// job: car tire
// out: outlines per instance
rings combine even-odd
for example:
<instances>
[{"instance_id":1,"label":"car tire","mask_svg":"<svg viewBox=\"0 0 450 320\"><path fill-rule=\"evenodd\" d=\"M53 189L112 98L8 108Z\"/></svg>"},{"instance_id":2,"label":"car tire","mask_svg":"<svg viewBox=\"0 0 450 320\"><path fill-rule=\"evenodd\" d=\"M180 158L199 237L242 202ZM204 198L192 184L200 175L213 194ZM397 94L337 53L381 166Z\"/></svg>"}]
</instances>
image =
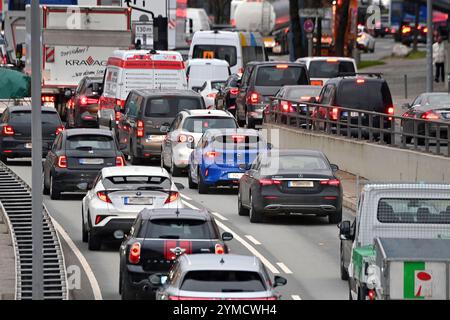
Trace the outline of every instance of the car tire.
<instances>
[{"instance_id":1,"label":"car tire","mask_svg":"<svg viewBox=\"0 0 450 320\"><path fill-rule=\"evenodd\" d=\"M242 206L241 195L239 191L238 193L238 212L239 216L248 216L249 214L249 209L246 208Z\"/></svg>"},{"instance_id":2,"label":"car tire","mask_svg":"<svg viewBox=\"0 0 450 320\"><path fill-rule=\"evenodd\" d=\"M50 197L52 200L59 200L61 197L61 192L54 184L53 178L51 174L50 177L50 185L49 189Z\"/></svg>"},{"instance_id":3,"label":"car tire","mask_svg":"<svg viewBox=\"0 0 450 320\"><path fill-rule=\"evenodd\" d=\"M124 300L136 300L136 294L133 290L128 287L126 282L127 276L123 275L125 276L121 276L121 282L122 280L121 287L121 299Z\"/></svg>"},{"instance_id":4,"label":"car tire","mask_svg":"<svg viewBox=\"0 0 450 320\"><path fill-rule=\"evenodd\" d=\"M188 168L188 185L189 189L195 189L197 188L197 184L193 182L191 174L191 170L189 166Z\"/></svg>"},{"instance_id":5,"label":"car tire","mask_svg":"<svg viewBox=\"0 0 450 320\"><path fill-rule=\"evenodd\" d=\"M45 172L44 170L42 179L43 183L43 194L45 195L49 195L50 193L50 191L48 187L46 185Z\"/></svg>"},{"instance_id":6,"label":"car tire","mask_svg":"<svg viewBox=\"0 0 450 320\"><path fill-rule=\"evenodd\" d=\"M88 231L87 231L84 218L83 210L83 208L81 213L82 215L82 242L87 243L88 241ZM89 215L89 212L88 213Z\"/></svg>"},{"instance_id":7,"label":"car tire","mask_svg":"<svg viewBox=\"0 0 450 320\"><path fill-rule=\"evenodd\" d=\"M331 224L337 224L341 222L342 220L342 209L339 210L329 214L328 217L328 223Z\"/></svg>"},{"instance_id":8,"label":"car tire","mask_svg":"<svg viewBox=\"0 0 450 320\"><path fill-rule=\"evenodd\" d=\"M177 167L176 166L172 157L171 161L171 165L170 170L171 174L173 177L177 177L181 176L181 169Z\"/></svg>"},{"instance_id":9,"label":"car tire","mask_svg":"<svg viewBox=\"0 0 450 320\"><path fill-rule=\"evenodd\" d=\"M101 248L102 243L101 238L101 237L92 233L92 230L89 230L88 233L88 249L91 251L99 251Z\"/></svg>"},{"instance_id":10,"label":"car tire","mask_svg":"<svg viewBox=\"0 0 450 320\"><path fill-rule=\"evenodd\" d=\"M343 256L343 248L341 243L340 248L340 274L341 280L347 280L349 279L349 275L347 270L344 265Z\"/></svg>"},{"instance_id":11,"label":"car tire","mask_svg":"<svg viewBox=\"0 0 450 320\"><path fill-rule=\"evenodd\" d=\"M208 194L209 192L209 186L204 183L203 178L199 169L198 176L198 188L199 194Z\"/></svg>"},{"instance_id":12,"label":"car tire","mask_svg":"<svg viewBox=\"0 0 450 320\"><path fill-rule=\"evenodd\" d=\"M263 214L257 210L255 209L252 196L250 196L250 208L249 212L250 222L255 223L259 223L263 222L264 218Z\"/></svg>"}]
</instances>

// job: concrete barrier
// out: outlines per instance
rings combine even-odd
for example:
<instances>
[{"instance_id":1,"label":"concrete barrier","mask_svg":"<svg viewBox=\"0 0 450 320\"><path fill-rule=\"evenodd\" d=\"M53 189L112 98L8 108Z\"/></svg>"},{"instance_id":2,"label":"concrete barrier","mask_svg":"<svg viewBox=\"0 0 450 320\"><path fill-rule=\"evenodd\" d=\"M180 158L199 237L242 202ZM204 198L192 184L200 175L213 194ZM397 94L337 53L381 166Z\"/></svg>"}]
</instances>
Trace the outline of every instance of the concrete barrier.
<instances>
[{"instance_id":1,"label":"concrete barrier","mask_svg":"<svg viewBox=\"0 0 450 320\"><path fill-rule=\"evenodd\" d=\"M432 182L450 182L450 158L413 151L400 149L374 143L370 143L342 137L329 135L270 124L264 124L263 129L268 129L268 138L274 147L284 149L318 149L325 153L331 162L337 164L340 169L365 178L372 181L378 181L415 182L419 181Z\"/></svg>"}]
</instances>

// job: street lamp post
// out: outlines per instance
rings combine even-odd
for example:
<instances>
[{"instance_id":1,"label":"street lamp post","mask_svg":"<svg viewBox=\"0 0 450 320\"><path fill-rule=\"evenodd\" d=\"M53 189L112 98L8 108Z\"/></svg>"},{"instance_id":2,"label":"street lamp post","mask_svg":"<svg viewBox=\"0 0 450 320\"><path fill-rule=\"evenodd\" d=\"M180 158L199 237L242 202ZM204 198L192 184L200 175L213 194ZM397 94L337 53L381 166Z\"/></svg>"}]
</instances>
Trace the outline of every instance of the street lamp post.
<instances>
[{"instance_id":1,"label":"street lamp post","mask_svg":"<svg viewBox=\"0 0 450 320\"><path fill-rule=\"evenodd\" d=\"M433 41L433 36L432 13L432 0L427 0L427 29L428 27L427 34L427 45L426 43L427 51L426 49L427 55L426 54L427 59L427 63L426 84L426 91L429 92L433 92L433 53L432 49Z\"/></svg>"}]
</instances>

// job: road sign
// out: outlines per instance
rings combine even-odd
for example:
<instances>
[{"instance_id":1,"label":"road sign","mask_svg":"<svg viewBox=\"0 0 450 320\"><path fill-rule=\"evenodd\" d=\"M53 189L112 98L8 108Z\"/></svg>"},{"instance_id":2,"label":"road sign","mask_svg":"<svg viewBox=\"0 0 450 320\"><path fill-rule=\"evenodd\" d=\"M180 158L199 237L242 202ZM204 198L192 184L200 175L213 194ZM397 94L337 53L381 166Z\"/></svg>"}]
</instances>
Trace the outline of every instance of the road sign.
<instances>
[{"instance_id":1,"label":"road sign","mask_svg":"<svg viewBox=\"0 0 450 320\"><path fill-rule=\"evenodd\" d=\"M308 33L312 33L314 30L314 22L310 19L306 19L308 20L305 20L303 27L305 32Z\"/></svg>"},{"instance_id":2,"label":"road sign","mask_svg":"<svg viewBox=\"0 0 450 320\"><path fill-rule=\"evenodd\" d=\"M299 12L299 16L302 18L322 18L325 16L325 12L324 8L306 8L304 9L300 9Z\"/></svg>"},{"instance_id":3,"label":"road sign","mask_svg":"<svg viewBox=\"0 0 450 320\"><path fill-rule=\"evenodd\" d=\"M154 33L153 26L153 22L134 22L135 34L135 43L138 39L139 40L141 41L141 45L143 49L148 49L153 47L153 39Z\"/></svg>"}]
</instances>

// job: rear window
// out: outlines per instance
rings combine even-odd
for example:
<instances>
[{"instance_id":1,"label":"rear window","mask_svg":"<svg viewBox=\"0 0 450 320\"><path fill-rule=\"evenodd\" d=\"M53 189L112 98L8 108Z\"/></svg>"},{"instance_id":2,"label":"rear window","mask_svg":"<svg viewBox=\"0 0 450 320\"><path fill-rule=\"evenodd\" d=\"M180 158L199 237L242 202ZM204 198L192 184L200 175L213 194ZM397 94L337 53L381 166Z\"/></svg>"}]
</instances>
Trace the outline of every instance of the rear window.
<instances>
[{"instance_id":1,"label":"rear window","mask_svg":"<svg viewBox=\"0 0 450 320\"><path fill-rule=\"evenodd\" d=\"M450 199L402 198L383 198L379 200L377 211L377 220L383 223L398 223L421 224L450 224Z\"/></svg>"},{"instance_id":2,"label":"rear window","mask_svg":"<svg viewBox=\"0 0 450 320\"><path fill-rule=\"evenodd\" d=\"M137 188L142 187L169 189L171 188L171 181L169 178L161 176L113 176L107 177L102 181L103 186L107 189L111 189L118 188L122 189L124 188L129 189L133 189Z\"/></svg>"},{"instance_id":3,"label":"rear window","mask_svg":"<svg viewBox=\"0 0 450 320\"><path fill-rule=\"evenodd\" d=\"M386 112L387 108L392 105L392 97L388 86L386 82L376 81L370 81L364 80L364 83L359 83L355 80L350 81L346 81L342 83L337 94L336 103L339 107L358 109L379 112Z\"/></svg>"},{"instance_id":4,"label":"rear window","mask_svg":"<svg viewBox=\"0 0 450 320\"><path fill-rule=\"evenodd\" d=\"M218 66L210 65L206 64L208 65L194 65L189 67L188 76L193 79L224 79L228 78L230 74L229 69L227 66Z\"/></svg>"},{"instance_id":5,"label":"rear window","mask_svg":"<svg viewBox=\"0 0 450 320\"><path fill-rule=\"evenodd\" d=\"M31 116L31 111L16 111L11 113L11 116L10 123L19 124L30 124L31 127L32 120ZM43 125L53 125L57 126L61 125L61 121L58 114L54 112L43 111L41 116Z\"/></svg>"},{"instance_id":6,"label":"rear window","mask_svg":"<svg viewBox=\"0 0 450 320\"><path fill-rule=\"evenodd\" d=\"M311 78L333 78L338 77L340 73L355 73L356 71L352 62L346 61L333 61L334 62L324 61L312 61L309 66L309 74Z\"/></svg>"},{"instance_id":7,"label":"rear window","mask_svg":"<svg viewBox=\"0 0 450 320\"><path fill-rule=\"evenodd\" d=\"M233 66L237 64L237 50L235 46L215 45L195 45L193 51L193 58L200 58L213 59L213 58L221 60L226 60L229 64L229 66Z\"/></svg>"},{"instance_id":8,"label":"rear window","mask_svg":"<svg viewBox=\"0 0 450 320\"><path fill-rule=\"evenodd\" d=\"M146 238L175 239L210 239L217 238L217 236L214 237L209 227L207 222L202 220L184 219L153 219L148 225L147 231Z\"/></svg>"},{"instance_id":9,"label":"rear window","mask_svg":"<svg viewBox=\"0 0 450 320\"><path fill-rule=\"evenodd\" d=\"M191 271L186 274L184 278L180 289L186 291L205 292L231 293L236 292L258 292L267 290L260 275L256 272L243 271L213 270L212 271L206 270L200 271Z\"/></svg>"},{"instance_id":10,"label":"rear window","mask_svg":"<svg viewBox=\"0 0 450 320\"><path fill-rule=\"evenodd\" d=\"M205 109L204 104L202 98L174 97L166 97L153 99L148 100L145 110L145 117L149 117L174 118L181 110L185 109L189 110L198 109Z\"/></svg>"},{"instance_id":11,"label":"rear window","mask_svg":"<svg viewBox=\"0 0 450 320\"><path fill-rule=\"evenodd\" d=\"M304 100L303 98L317 97L320 96L321 88L320 86L313 86L315 87L310 87L304 88L300 87L287 89L287 91L285 95L285 98L290 99L300 99Z\"/></svg>"},{"instance_id":12,"label":"rear window","mask_svg":"<svg viewBox=\"0 0 450 320\"><path fill-rule=\"evenodd\" d=\"M328 165L325 160L319 157L308 156L296 155L282 155L278 157L272 157L264 161L263 159L264 164L263 167L270 168L278 168L279 170L298 171L305 171L312 170L310 171L319 170L325 170L330 169Z\"/></svg>"},{"instance_id":13,"label":"rear window","mask_svg":"<svg viewBox=\"0 0 450 320\"><path fill-rule=\"evenodd\" d=\"M114 141L111 136L97 135L77 135L75 136L71 136L67 138L66 149L73 150L115 150Z\"/></svg>"},{"instance_id":14,"label":"rear window","mask_svg":"<svg viewBox=\"0 0 450 320\"><path fill-rule=\"evenodd\" d=\"M278 66L266 66L258 68L256 77L255 86L270 86L281 87L287 85L308 85L308 79L304 68L302 67L280 65Z\"/></svg>"},{"instance_id":15,"label":"rear window","mask_svg":"<svg viewBox=\"0 0 450 320\"><path fill-rule=\"evenodd\" d=\"M217 136L214 141L214 147L218 149L226 149L231 150L236 149L240 150L241 149L258 149L260 140L258 136L252 136L237 134L233 135L229 135Z\"/></svg>"},{"instance_id":16,"label":"rear window","mask_svg":"<svg viewBox=\"0 0 450 320\"><path fill-rule=\"evenodd\" d=\"M235 122L234 118L226 117L190 117L185 120L183 125L183 129L190 132L197 133L203 133L209 129L222 129L222 128L226 129L230 128L234 129L237 128L236 122Z\"/></svg>"},{"instance_id":17,"label":"rear window","mask_svg":"<svg viewBox=\"0 0 450 320\"><path fill-rule=\"evenodd\" d=\"M227 82L225 81L211 81L211 86L213 90L218 90Z\"/></svg>"}]
</instances>

